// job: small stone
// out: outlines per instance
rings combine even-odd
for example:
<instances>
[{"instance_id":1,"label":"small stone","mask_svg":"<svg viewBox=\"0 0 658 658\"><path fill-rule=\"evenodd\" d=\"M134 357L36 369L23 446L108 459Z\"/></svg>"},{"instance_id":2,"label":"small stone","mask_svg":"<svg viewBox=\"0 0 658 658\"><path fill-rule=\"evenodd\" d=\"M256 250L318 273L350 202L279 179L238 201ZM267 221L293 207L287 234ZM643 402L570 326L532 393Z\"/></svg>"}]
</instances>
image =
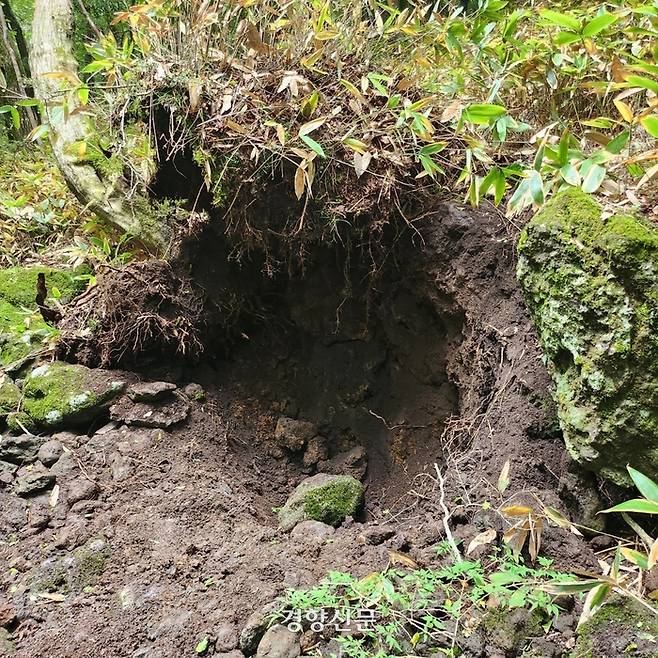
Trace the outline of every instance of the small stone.
<instances>
[{"instance_id":1,"label":"small stone","mask_svg":"<svg viewBox=\"0 0 658 658\"><path fill-rule=\"evenodd\" d=\"M335 528L327 524L317 521L309 520L298 524L292 531L290 536L299 541L312 541L323 542L335 533Z\"/></svg>"},{"instance_id":2,"label":"small stone","mask_svg":"<svg viewBox=\"0 0 658 658\"><path fill-rule=\"evenodd\" d=\"M46 528L52 517L51 510L47 507L43 505L32 505L28 511L28 527L33 530L39 531Z\"/></svg>"},{"instance_id":3,"label":"small stone","mask_svg":"<svg viewBox=\"0 0 658 658\"><path fill-rule=\"evenodd\" d=\"M45 470L43 467L39 468L38 467L31 470L23 469L19 470L15 483L15 493L20 496L25 497L44 490L54 485L56 480L55 475Z\"/></svg>"},{"instance_id":4,"label":"small stone","mask_svg":"<svg viewBox=\"0 0 658 658\"><path fill-rule=\"evenodd\" d=\"M308 441L316 435L316 426L309 422L297 420L286 417L280 417L275 428L274 437L276 444L280 447L295 452L302 450Z\"/></svg>"},{"instance_id":5,"label":"small stone","mask_svg":"<svg viewBox=\"0 0 658 658\"><path fill-rule=\"evenodd\" d=\"M370 545L379 545L394 535L396 531L392 526L371 526L365 530L363 534L365 538L366 543Z\"/></svg>"},{"instance_id":6,"label":"small stone","mask_svg":"<svg viewBox=\"0 0 658 658\"><path fill-rule=\"evenodd\" d=\"M367 469L367 454L365 450L362 446L357 446L348 451L340 453L331 459L326 461L321 461L318 465L318 470L328 473L347 475L351 476L359 480L363 479Z\"/></svg>"},{"instance_id":7,"label":"small stone","mask_svg":"<svg viewBox=\"0 0 658 658\"><path fill-rule=\"evenodd\" d=\"M228 623L224 623L217 628L214 635L216 636L215 647L216 651L225 652L231 651L237 648L239 643L239 636L237 630L233 624Z\"/></svg>"},{"instance_id":8,"label":"small stone","mask_svg":"<svg viewBox=\"0 0 658 658\"><path fill-rule=\"evenodd\" d=\"M38 450L43 440L37 436L26 434L16 436L12 436L6 435L0 436L0 459L18 464L30 463L36 460Z\"/></svg>"},{"instance_id":9,"label":"small stone","mask_svg":"<svg viewBox=\"0 0 658 658\"><path fill-rule=\"evenodd\" d=\"M205 399L205 391L202 386L197 383L188 383L183 390L184 393L189 399L197 401L201 401Z\"/></svg>"},{"instance_id":10,"label":"small stone","mask_svg":"<svg viewBox=\"0 0 658 658\"><path fill-rule=\"evenodd\" d=\"M66 475L72 472L78 466L73 453L68 452L64 452L54 465L50 468L50 472L57 477Z\"/></svg>"},{"instance_id":11,"label":"small stone","mask_svg":"<svg viewBox=\"0 0 658 658\"><path fill-rule=\"evenodd\" d=\"M14 479L14 475L18 469L18 466L14 464L8 462L0 461L0 486L7 486L11 484Z\"/></svg>"},{"instance_id":12,"label":"small stone","mask_svg":"<svg viewBox=\"0 0 658 658\"><path fill-rule=\"evenodd\" d=\"M50 466L57 462L63 453L63 446L58 440L48 440L42 444L37 453L38 460L42 462L46 466Z\"/></svg>"},{"instance_id":13,"label":"small stone","mask_svg":"<svg viewBox=\"0 0 658 658\"><path fill-rule=\"evenodd\" d=\"M256 650L260 642L273 618L274 613L281 607L279 601L274 601L251 614L247 620L240 634L239 641L239 647L245 655L252 655Z\"/></svg>"},{"instance_id":14,"label":"small stone","mask_svg":"<svg viewBox=\"0 0 658 658\"><path fill-rule=\"evenodd\" d=\"M165 429L182 422L187 419L190 411L190 403L181 396L171 396L171 398L148 403L131 401L128 397L124 397L110 408L110 415L113 420L120 421L130 426Z\"/></svg>"},{"instance_id":15,"label":"small stone","mask_svg":"<svg viewBox=\"0 0 658 658\"><path fill-rule=\"evenodd\" d=\"M17 617L17 610L6 601L0 598L0 626L5 628L11 626L15 622Z\"/></svg>"},{"instance_id":16,"label":"small stone","mask_svg":"<svg viewBox=\"0 0 658 658\"><path fill-rule=\"evenodd\" d=\"M215 654L215 658L245 658L243 653L239 650L234 650L227 652L223 652Z\"/></svg>"},{"instance_id":17,"label":"small stone","mask_svg":"<svg viewBox=\"0 0 658 658\"><path fill-rule=\"evenodd\" d=\"M109 463L113 480L117 482L123 481L130 477L133 469L131 459L117 452L113 452L109 458Z\"/></svg>"},{"instance_id":18,"label":"small stone","mask_svg":"<svg viewBox=\"0 0 658 658\"><path fill-rule=\"evenodd\" d=\"M68 484L67 501L71 506L75 503L85 500L92 500L96 498L100 491L100 487L95 482L91 481L84 477L77 477Z\"/></svg>"},{"instance_id":19,"label":"small stone","mask_svg":"<svg viewBox=\"0 0 658 658\"><path fill-rule=\"evenodd\" d=\"M257 658L296 658L301 654L301 648L297 634L293 632L281 625L277 624L268 629L259 644L256 654Z\"/></svg>"},{"instance_id":20,"label":"small stone","mask_svg":"<svg viewBox=\"0 0 658 658\"><path fill-rule=\"evenodd\" d=\"M307 467L315 466L319 461L327 460L329 452L326 438L318 435L310 439L309 441L303 457L303 464Z\"/></svg>"},{"instance_id":21,"label":"small stone","mask_svg":"<svg viewBox=\"0 0 658 658\"><path fill-rule=\"evenodd\" d=\"M129 386L127 393L128 397L134 402L149 402L158 401L169 396L177 388L175 384L167 382L142 382Z\"/></svg>"}]
</instances>

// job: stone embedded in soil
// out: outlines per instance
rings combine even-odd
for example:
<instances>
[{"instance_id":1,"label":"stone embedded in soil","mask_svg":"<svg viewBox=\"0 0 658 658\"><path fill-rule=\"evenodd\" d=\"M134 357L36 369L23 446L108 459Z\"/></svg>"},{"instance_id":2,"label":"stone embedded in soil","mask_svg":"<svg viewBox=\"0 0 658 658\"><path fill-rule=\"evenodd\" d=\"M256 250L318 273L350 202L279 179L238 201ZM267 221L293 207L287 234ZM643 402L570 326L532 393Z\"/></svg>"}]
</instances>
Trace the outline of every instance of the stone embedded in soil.
<instances>
[{"instance_id":1,"label":"stone embedded in soil","mask_svg":"<svg viewBox=\"0 0 658 658\"><path fill-rule=\"evenodd\" d=\"M268 629L259 644L256 654L257 658L296 658L300 655L301 651L298 635L282 625L278 624Z\"/></svg>"},{"instance_id":2,"label":"stone embedded in soil","mask_svg":"<svg viewBox=\"0 0 658 658\"><path fill-rule=\"evenodd\" d=\"M67 475L74 471L78 466L78 465L74 456L71 452L64 452L57 462L51 466L50 471L53 474L57 477Z\"/></svg>"},{"instance_id":3,"label":"stone embedded in soil","mask_svg":"<svg viewBox=\"0 0 658 658\"><path fill-rule=\"evenodd\" d=\"M303 463L305 467L311 467L316 465L320 462L327 459L329 455L327 439L319 434L309 440L303 456Z\"/></svg>"},{"instance_id":4,"label":"stone embedded in soil","mask_svg":"<svg viewBox=\"0 0 658 658\"><path fill-rule=\"evenodd\" d=\"M63 453L63 446L58 440L48 440L41 445L37 454L37 457L40 462L47 466L52 466L60 458Z\"/></svg>"},{"instance_id":5,"label":"stone embedded in soil","mask_svg":"<svg viewBox=\"0 0 658 658\"><path fill-rule=\"evenodd\" d=\"M80 591L86 587L94 584L105 569L112 550L104 537L96 537L91 539L85 544L66 556L49 558L36 568L31 577L30 589L35 593L42 592L69 594L67 593Z\"/></svg>"},{"instance_id":6,"label":"stone embedded in soil","mask_svg":"<svg viewBox=\"0 0 658 658\"><path fill-rule=\"evenodd\" d=\"M4 435L0 436L0 460L18 464L29 463L36 460L38 451L44 439L33 435L23 434L18 436Z\"/></svg>"},{"instance_id":7,"label":"stone embedded in soil","mask_svg":"<svg viewBox=\"0 0 658 658\"><path fill-rule=\"evenodd\" d=\"M189 399L199 402L204 400L206 396L205 391L201 385L197 383L189 383L184 387L183 392Z\"/></svg>"},{"instance_id":8,"label":"stone embedded in soil","mask_svg":"<svg viewBox=\"0 0 658 658\"><path fill-rule=\"evenodd\" d=\"M577 640L573 656L633 656L639 658L655 658L658 653L656 642L658 635L658 616L633 599L615 594L586 622L577 629Z\"/></svg>"},{"instance_id":9,"label":"stone embedded in soil","mask_svg":"<svg viewBox=\"0 0 658 658\"><path fill-rule=\"evenodd\" d=\"M255 653L261 639L270 625L275 614L281 607L280 601L273 601L250 615L240 633L239 642L239 647L245 655L250 656Z\"/></svg>"},{"instance_id":10,"label":"stone embedded in soil","mask_svg":"<svg viewBox=\"0 0 658 658\"><path fill-rule=\"evenodd\" d=\"M89 422L101 414L107 407L111 400L123 390L125 382L116 379L112 373L100 370L92 370L83 366L64 363L56 361L38 366L32 370L25 380L21 410L9 415L7 422L11 429L20 429L21 425L31 431L35 429L52 429L71 426L75 427Z\"/></svg>"},{"instance_id":11,"label":"stone embedded in soil","mask_svg":"<svg viewBox=\"0 0 658 658\"><path fill-rule=\"evenodd\" d=\"M309 440L313 438L317 432L315 425L307 421L298 420L286 417L280 417L277 422L274 434L274 438L277 445L282 448L295 452L301 451Z\"/></svg>"},{"instance_id":12,"label":"stone embedded in soil","mask_svg":"<svg viewBox=\"0 0 658 658\"><path fill-rule=\"evenodd\" d=\"M142 382L131 385L128 389L127 396L134 402L152 402L161 400L170 396L177 388L175 384L167 382Z\"/></svg>"},{"instance_id":13,"label":"stone embedded in soil","mask_svg":"<svg viewBox=\"0 0 658 658\"><path fill-rule=\"evenodd\" d=\"M654 479L658 474L658 349L658 228L645 218L622 215L603 218L600 206L589 196L579 190L570 190L554 197L527 225L519 239L518 276L555 384L554 398L557 405L560 424L570 453L582 465L621 485L631 485L626 468L628 462Z\"/></svg>"},{"instance_id":14,"label":"stone embedded in soil","mask_svg":"<svg viewBox=\"0 0 658 658\"><path fill-rule=\"evenodd\" d=\"M2 510L0 517L0 537L4 537L5 535L17 530L24 526L27 521L27 505L24 500L8 493L0 491L0 510Z\"/></svg>"},{"instance_id":15,"label":"stone embedded in soil","mask_svg":"<svg viewBox=\"0 0 658 658\"><path fill-rule=\"evenodd\" d=\"M310 520L308 521L304 521L295 526L291 533L292 538L301 541L312 541L323 542L335 533L335 529L333 526L317 521Z\"/></svg>"},{"instance_id":16,"label":"stone embedded in soil","mask_svg":"<svg viewBox=\"0 0 658 658\"><path fill-rule=\"evenodd\" d=\"M222 652L214 654L215 658L245 658L244 654L239 650L233 650L228 652Z\"/></svg>"},{"instance_id":17,"label":"stone embedded in soil","mask_svg":"<svg viewBox=\"0 0 658 658\"><path fill-rule=\"evenodd\" d=\"M230 623L226 622L217 627L214 632L215 642L215 650L219 652L227 652L237 649L239 642L239 635L234 625Z\"/></svg>"},{"instance_id":18,"label":"stone embedded in soil","mask_svg":"<svg viewBox=\"0 0 658 658\"><path fill-rule=\"evenodd\" d=\"M67 502L71 506L76 503L85 500L92 500L96 498L100 492L100 488L97 483L89 480L85 477L81 476L74 479L68 483L66 497Z\"/></svg>"},{"instance_id":19,"label":"stone embedded in soil","mask_svg":"<svg viewBox=\"0 0 658 658\"><path fill-rule=\"evenodd\" d=\"M187 419L190 411L190 403L180 395L173 395L170 399L148 403L131 401L128 397L123 397L110 408L110 415L113 420L120 421L130 426L161 429L167 429Z\"/></svg>"},{"instance_id":20,"label":"stone embedded in soil","mask_svg":"<svg viewBox=\"0 0 658 658\"><path fill-rule=\"evenodd\" d=\"M300 523L307 520L314 520L336 526L347 517L355 515L363 503L364 488L361 482L350 476L321 473L303 481L298 485L279 512L279 524L282 530L290 530Z\"/></svg>"},{"instance_id":21,"label":"stone embedded in soil","mask_svg":"<svg viewBox=\"0 0 658 658\"><path fill-rule=\"evenodd\" d=\"M396 532L396 528L393 526L370 526L363 532L365 543L371 545L379 545L394 536Z\"/></svg>"},{"instance_id":22,"label":"stone embedded in soil","mask_svg":"<svg viewBox=\"0 0 658 658\"><path fill-rule=\"evenodd\" d=\"M0 597L0 627L8 627L12 625L17 617L17 613L16 609L5 600Z\"/></svg>"},{"instance_id":23,"label":"stone embedded in soil","mask_svg":"<svg viewBox=\"0 0 658 658\"><path fill-rule=\"evenodd\" d=\"M331 459L326 461L321 461L318 465L318 470L323 472L336 474L349 475L359 480L363 479L367 469L367 454L365 450L362 446L357 446L348 451L340 453Z\"/></svg>"},{"instance_id":24,"label":"stone embedded in soil","mask_svg":"<svg viewBox=\"0 0 658 658\"><path fill-rule=\"evenodd\" d=\"M56 479L54 475L42 466L38 465L30 470L26 468L18 470L14 486L14 490L17 495L24 497L40 492L53 486Z\"/></svg>"}]
</instances>

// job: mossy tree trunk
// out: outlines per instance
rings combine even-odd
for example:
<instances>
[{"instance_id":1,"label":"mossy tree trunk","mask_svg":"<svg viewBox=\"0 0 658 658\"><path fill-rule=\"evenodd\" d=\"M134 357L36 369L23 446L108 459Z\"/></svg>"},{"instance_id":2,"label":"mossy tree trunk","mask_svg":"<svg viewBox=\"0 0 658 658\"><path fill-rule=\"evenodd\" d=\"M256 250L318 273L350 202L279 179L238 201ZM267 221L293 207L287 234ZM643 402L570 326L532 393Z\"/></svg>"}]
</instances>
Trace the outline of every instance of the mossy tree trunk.
<instances>
[{"instance_id":1,"label":"mossy tree trunk","mask_svg":"<svg viewBox=\"0 0 658 658\"><path fill-rule=\"evenodd\" d=\"M34 80L35 94L43 103L44 120L50 125L50 137L55 157L68 185L80 201L106 222L135 237L148 250L159 255L167 248L169 226L155 224L149 212L149 203L144 196L132 195L129 203L128 190L121 176L110 178L93 166L93 161L86 154L90 145L98 143L97 132L91 114L80 111L82 100L77 91L82 85L78 77L77 63L73 54L73 13L71 0L35 0L30 57L30 64Z\"/></svg>"}]
</instances>

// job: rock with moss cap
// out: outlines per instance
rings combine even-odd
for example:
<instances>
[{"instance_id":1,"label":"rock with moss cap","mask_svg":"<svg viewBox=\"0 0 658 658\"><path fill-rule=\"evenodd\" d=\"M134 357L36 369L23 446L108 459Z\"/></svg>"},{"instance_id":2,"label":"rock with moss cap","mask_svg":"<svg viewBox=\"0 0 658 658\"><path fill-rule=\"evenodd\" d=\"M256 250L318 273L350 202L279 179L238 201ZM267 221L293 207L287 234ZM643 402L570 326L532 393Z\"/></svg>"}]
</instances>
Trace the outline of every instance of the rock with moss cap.
<instances>
[{"instance_id":1,"label":"rock with moss cap","mask_svg":"<svg viewBox=\"0 0 658 658\"><path fill-rule=\"evenodd\" d=\"M35 302L37 278L39 273L44 273L48 289L51 294L57 293L62 303L69 301L86 289L88 271L86 267L73 270L56 269L47 267L14 267L0 270L0 366L7 367L18 364L32 352L39 349L56 333L56 329L46 324L39 313Z\"/></svg>"},{"instance_id":2,"label":"rock with moss cap","mask_svg":"<svg viewBox=\"0 0 658 658\"><path fill-rule=\"evenodd\" d=\"M363 502L364 488L361 482L350 476L338 475L332 475L321 473L302 481L291 495L284 506L279 512L279 523L281 528L287 531L292 529L299 523L308 520L320 521L335 526L347 517L357 513Z\"/></svg>"},{"instance_id":3,"label":"rock with moss cap","mask_svg":"<svg viewBox=\"0 0 658 658\"><path fill-rule=\"evenodd\" d=\"M11 379L6 375L0 372L0 418L6 418L7 415L17 409L21 396L21 391Z\"/></svg>"},{"instance_id":4,"label":"rock with moss cap","mask_svg":"<svg viewBox=\"0 0 658 658\"><path fill-rule=\"evenodd\" d=\"M630 484L625 467L628 462L653 477L658 476L658 354L658 230L641 218L624 215L603 218L600 206L582 191L573 189L559 194L531 220L520 236L518 274L555 386L554 395L565 440L572 457L586 467L622 485Z\"/></svg>"},{"instance_id":5,"label":"rock with moss cap","mask_svg":"<svg viewBox=\"0 0 658 658\"><path fill-rule=\"evenodd\" d=\"M637 658L656 658L658 654L658 615L637 602L627 597L615 596L595 613L593 617L579 627L576 645L569 658L598 658L602 656L633 656Z\"/></svg>"},{"instance_id":6,"label":"rock with moss cap","mask_svg":"<svg viewBox=\"0 0 658 658\"><path fill-rule=\"evenodd\" d=\"M41 365L33 369L24 381L21 410L8 416L7 422L10 429L48 430L66 427L74 427L89 422L105 410L109 404L125 387L125 382L116 379L111 372L100 370L92 370L83 366L57 362Z\"/></svg>"}]
</instances>

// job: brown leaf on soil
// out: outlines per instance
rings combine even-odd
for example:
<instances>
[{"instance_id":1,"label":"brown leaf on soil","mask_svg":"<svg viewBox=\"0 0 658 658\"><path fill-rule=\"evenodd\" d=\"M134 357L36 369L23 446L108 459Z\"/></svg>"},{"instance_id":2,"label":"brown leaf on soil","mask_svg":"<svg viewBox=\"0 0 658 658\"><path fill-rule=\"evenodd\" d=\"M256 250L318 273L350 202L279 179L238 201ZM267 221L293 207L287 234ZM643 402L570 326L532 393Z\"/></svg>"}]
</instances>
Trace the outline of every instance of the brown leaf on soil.
<instances>
[{"instance_id":1,"label":"brown leaf on soil","mask_svg":"<svg viewBox=\"0 0 658 658\"><path fill-rule=\"evenodd\" d=\"M389 549L388 552L389 560L391 565L401 564L402 565L412 569L418 569L419 567L417 562L407 555L393 549Z\"/></svg>"}]
</instances>

